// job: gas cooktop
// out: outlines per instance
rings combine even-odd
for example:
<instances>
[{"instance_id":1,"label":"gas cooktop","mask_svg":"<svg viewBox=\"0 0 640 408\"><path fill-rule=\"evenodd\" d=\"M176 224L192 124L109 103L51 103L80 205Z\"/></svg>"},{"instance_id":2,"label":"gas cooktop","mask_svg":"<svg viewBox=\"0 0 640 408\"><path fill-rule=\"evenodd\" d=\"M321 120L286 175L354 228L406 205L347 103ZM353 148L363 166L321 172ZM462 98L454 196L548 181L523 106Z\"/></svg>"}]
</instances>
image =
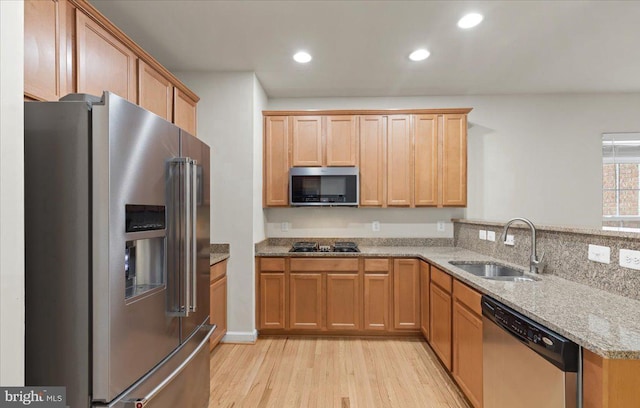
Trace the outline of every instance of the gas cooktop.
<instances>
[{"instance_id":1,"label":"gas cooktop","mask_svg":"<svg viewBox=\"0 0 640 408\"><path fill-rule=\"evenodd\" d=\"M302 242L295 242L289 252L352 252L360 252L358 248L356 243L352 242L336 242L332 245L320 245L316 242L300 241Z\"/></svg>"}]
</instances>

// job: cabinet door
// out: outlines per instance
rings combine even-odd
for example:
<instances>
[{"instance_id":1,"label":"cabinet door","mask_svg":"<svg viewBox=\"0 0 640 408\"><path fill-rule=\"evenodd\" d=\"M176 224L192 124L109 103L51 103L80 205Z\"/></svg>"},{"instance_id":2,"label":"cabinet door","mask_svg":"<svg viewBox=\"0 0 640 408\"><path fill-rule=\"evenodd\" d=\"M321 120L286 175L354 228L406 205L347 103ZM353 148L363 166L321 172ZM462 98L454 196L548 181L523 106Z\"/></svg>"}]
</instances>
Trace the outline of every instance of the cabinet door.
<instances>
[{"instance_id":1,"label":"cabinet door","mask_svg":"<svg viewBox=\"0 0 640 408\"><path fill-rule=\"evenodd\" d=\"M260 273L260 281L259 316L259 329L285 329L285 278L284 273Z\"/></svg>"},{"instance_id":2,"label":"cabinet door","mask_svg":"<svg viewBox=\"0 0 640 408\"><path fill-rule=\"evenodd\" d=\"M327 116L326 121L326 166L357 166L357 116L352 116L344 115L342 116Z\"/></svg>"},{"instance_id":3,"label":"cabinet door","mask_svg":"<svg viewBox=\"0 0 640 408\"><path fill-rule=\"evenodd\" d=\"M77 83L77 92L100 96L105 91L110 91L136 104L136 55L125 45L84 14L77 9L76 16Z\"/></svg>"},{"instance_id":4,"label":"cabinet door","mask_svg":"<svg viewBox=\"0 0 640 408\"><path fill-rule=\"evenodd\" d=\"M292 166L323 166L322 134L321 127L322 120L322 116L297 116L293 118L292 142L293 148Z\"/></svg>"},{"instance_id":5,"label":"cabinet door","mask_svg":"<svg viewBox=\"0 0 640 408\"><path fill-rule=\"evenodd\" d=\"M386 206L386 135L385 120L383 116L360 116L359 121L360 156L359 160L360 168L360 206Z\"/></svg>"},{"instance_id":6,"label":"cabinet door","mask_svg":"<svg viewBox=\"0 0 640 408\"><path fill-rule=\"evenodd\" d=\"M443 116L441 158L441 206L467 206L467 124L466 115L462 114L448 114Z\"/></svg>"},{"instance_id":7,"label":"cabinet door","mask_svg":"<svg viewBox=\"0 0 640 408\"><path fill-rule=\"evenodd\" d=\"M468 398L476 408L482 407L483 375L482 377L483 367L482 354L483 348L482 321L480 317L473 313L460 302L455 301L453 308L453 375L463 391Z\"/></svg>"},{"instance_id":8,"label":"cabinet door","mask_svg":"<svg viewBox=\"0 0 640 408\"><path fill-rule=\"evenodd\" d=\"M176 88L174 88L174 98L173 103L174 107L173 118L173 123L177 126L183 129L189 133L195 136L197 129L197 102L192 99L188 95Z\"/></svg>"},{"instance_id":9,"label":"cabinet door","mask_svg":"<svg viewBox=\"0 0 640 408\"><path fill-rule=\"evenodd\" d=\"M416 206L437 206L438 202L438 115L414 115L414 173L415 177L414 186L414 202Z\"/></svg>"},{"instance_id":10,"label":"cabinet door","mask_svg":"<svg viewBox=\"0 0 640 408\"><path fill-rule=\"evenodd\" d=\"M25 0L24 5L24 93L29 97L37 100L56 101L66 93L66 48L64 31L66 27L65 10L67 0Z\"/></svg>"},{"instance_id":11,"label":"cabinet door","mask_svg":"<svg viewBox=\"0 0 640 408\"><path fill-rule=\"evenodd\" d=\"M394 329L420 329L420 274L419 261L415 259L394 259L393 279L394 289Z\"/></svg>"},{"instance_id":12,"label":"cabinet door","mask_svg":"<svg viewBox=\"0 0 640 408\"><path fill-rule=\"evenodd\" d=\"M286 116L276 116L272 117L265 117L264 154L264 206L289 206L289 139L288 128L289 118Z\"/></svg>"},{"instance_id":13,"label":"cabinet door","mask_svg":"<svg viewBox=\"0 0 640 408\"><path fill-rule=\"evenodd\" d=\"M173 87L170 81L142 60L138 60L138 105L154 113L168 121L172 121L173 107Z\"/></svg>"},{"instance_id":14,"label":"cabinet door","mask_svg":"<svg viewBox=\"0 0 640 408\"><path fill-rule=\"evenodd\" d=\"M327 330L357 330L361 329L362 311L359 278L359 274L333 273L327 273Z\"/></svg>"},{"instance_id":15,"label":"cabinet door","mask_svg":"<svg viewBox=\"0 0 640 408\"><path fill-rule=\"evenodd\" d=\"M452 365L452 299L451 295L445 292L432 282L430 288L430 344L434 351L439 357L447 369L451 371Z\"/></svg>"},{"instance_id":16,"label":"cabinet door","mask_svg":"<svg viewBox=\"0 0 640 408\"><path fill-rule=\"evenodd\" d=\"M210 349L214 348L220 341L227 331L227 277L225 276L210 284L210 323L217 325L216 329L210 340Z\"/></svg>"},{"instance_id":17,"label":"cabinet door","mask_svg":"<svg viewBox=\"0 0 640 408\"><path fill-rule=\"evenodd\" d=\"M427 262L420 261L420 283L421 291L420 296L421 314L421 331L425 338L425 339L429 340L430 336L429 334L430 302L430 266Z\"/></svg>"},{"instance_id":18,"label":"cabinet door","mask_svg":"<svg viewBox=\"0 0 640 408\"><path fill-rule=\"evenodd\" d=\"M289 296L290 329L315 330L320 330L322 327L322 319L324 307L322 292L322 273L291 273L289 284L290 298Z\"/></svg>"},{"instance_id":19,"label":"cabinet door","mask_svg":"<svg viewBox=\"0 0 640 408\"><path fill-rule=\"evenodd\" d=\"M385 274L365 274L364 279L364 330L386 331L389 330L389 276L386 272Z\"/></svg>"},{"instance_id":20,"label":"cabinet door","mask_svg":"<svg viewBox=\"0 0 640 408\"><path fill-rule=\"evenodd\" d=\"M413 179L412 160L411 156L412 150L412 146L410 124L410 115L390 115L388 119L387 146L387 205L392 206L408 206L412 205L412 191Z\"/></svg>"}]
</instances>

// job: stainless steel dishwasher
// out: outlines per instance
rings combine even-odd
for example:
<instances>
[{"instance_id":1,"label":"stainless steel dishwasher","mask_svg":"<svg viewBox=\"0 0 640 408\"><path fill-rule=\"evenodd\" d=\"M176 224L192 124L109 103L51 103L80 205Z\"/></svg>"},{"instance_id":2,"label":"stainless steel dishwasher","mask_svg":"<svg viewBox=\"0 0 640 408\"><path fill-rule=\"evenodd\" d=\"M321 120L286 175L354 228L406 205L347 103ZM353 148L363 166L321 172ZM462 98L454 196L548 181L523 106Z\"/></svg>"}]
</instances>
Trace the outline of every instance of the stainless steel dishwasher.
<instances>
[{"instance_id":1,"label":"stainless steel dishwasher","mask_svg":"<svg viewBox=\"0 0 640 408\"><path fill-rule=\"evenodd\" d=\"M578 345L506 306L487 296L482 296L483 327L483 408L499 408L516 407L520 408L539 407L551 408L568 407L581 407L580 364L580 349Z\"/></svg>"}]
</instances>

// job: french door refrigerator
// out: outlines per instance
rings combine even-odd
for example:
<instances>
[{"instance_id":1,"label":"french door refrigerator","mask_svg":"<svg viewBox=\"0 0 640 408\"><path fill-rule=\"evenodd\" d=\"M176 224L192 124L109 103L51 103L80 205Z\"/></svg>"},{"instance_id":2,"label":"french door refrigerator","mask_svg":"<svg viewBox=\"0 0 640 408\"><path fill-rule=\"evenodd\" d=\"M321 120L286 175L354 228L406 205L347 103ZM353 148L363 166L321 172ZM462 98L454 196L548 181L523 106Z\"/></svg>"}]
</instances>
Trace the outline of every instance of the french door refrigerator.
<instances>
[{"instance_id":1,"label":"french door refrigerator","mask_svg":"<svg viewBox=\"0 0 640 408\"><path fill-rule=\"evenodd\" d=\"M105 92L101 98L73 93L57 102L25 102L26 378L26 386L66 386L67 404L71 407L102 407L201 408L209 405L209 338L214 328L209 325L209 147L172 124L112 93Z\"/></svg>"}]
</instances>

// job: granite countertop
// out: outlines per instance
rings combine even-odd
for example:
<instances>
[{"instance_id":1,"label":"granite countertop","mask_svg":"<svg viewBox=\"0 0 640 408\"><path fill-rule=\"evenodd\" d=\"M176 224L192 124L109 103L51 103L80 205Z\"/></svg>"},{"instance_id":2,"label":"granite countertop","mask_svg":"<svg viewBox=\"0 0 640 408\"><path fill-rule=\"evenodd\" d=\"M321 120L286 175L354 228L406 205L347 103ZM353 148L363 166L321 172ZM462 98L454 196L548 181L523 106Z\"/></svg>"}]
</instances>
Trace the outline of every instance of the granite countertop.
<instances>
[{"instance_id":1,"label":"granite countertop","mask_svg":"<svg viewBox=\"0 0 640 408\"><path fill-rule=\"evenodd\" d=\"M586 348L604 357L614 359L640 359L640 301L624 297L547 274L537 275L539 280L532 282L509 282L490 280L477 277L449 263L449 261L491 261L515 267L522 270L520 266L501 261L466 249L453 247L377 246L360 246L361 253L290 253L288 246L266 246L257 251L256 256L335 257L365 256L370 257L416 257L427 261L479 291L496 299Z\"/></svg>"},{"instance_id":2,"label":"granite countertop","mask_svg":"<svg viewBox=\"0 0 640 408\"><path fill-rule=\"evenodd\" d=\"M210 244L210 266L220 262L230 257L230 248L229 244Z\"/></svg>"}]
</instances>

